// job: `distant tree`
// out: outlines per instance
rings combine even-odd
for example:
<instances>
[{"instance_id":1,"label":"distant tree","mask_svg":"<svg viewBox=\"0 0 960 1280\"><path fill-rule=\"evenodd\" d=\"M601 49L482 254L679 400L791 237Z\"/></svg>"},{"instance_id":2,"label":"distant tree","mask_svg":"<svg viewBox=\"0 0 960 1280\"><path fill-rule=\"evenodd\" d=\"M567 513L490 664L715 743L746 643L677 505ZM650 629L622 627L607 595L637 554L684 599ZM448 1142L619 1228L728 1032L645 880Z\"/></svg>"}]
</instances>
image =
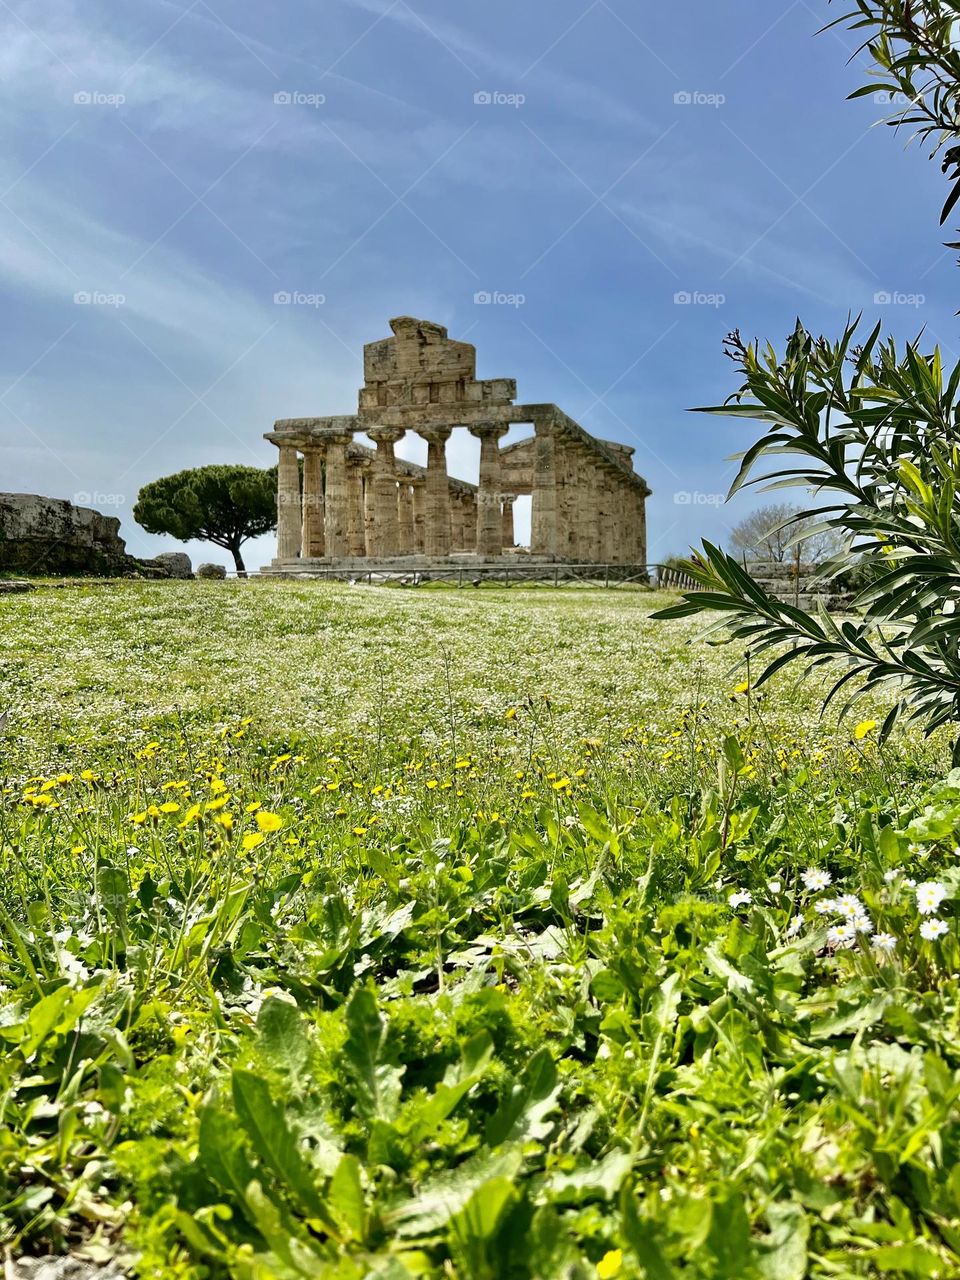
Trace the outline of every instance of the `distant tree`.
<instances>
[{"instance_id":1,"label":"distant tree","mask_svg":"<svg viewBox=\"0 0 960 1280\"><path fill-rule=\"evenodd\" d=\"M814 528L815 521L803 513L802 508L789 504L771 504L757 510L733 528L730 539L732 546L749 558L772 561L778 563L790 560L798 564L819 565L840 551L842 542L833 529Z\"/></svg>"},{"instance_id":2,"label":"distant tree","mask_svg":"<svg viewBox=\"0 0 960 1280\"><path fill-rule=\"evenodd\" d=\"M182 541L196 540L207 541L227 550L232 554L238 574L245 575L246 571L241 552L243 542L277 528L276 469L262 469L239 465L211 465L180 472L145 485L140 491L133 512L135 520L149 533L170 535Z\"/></svg>"},{"instance_id":3,"label":"distant tree","mask_svg":"<svg viewBox=\"0 0 960 1280\"><path fill-rule=\"evenodd\" d=\"M730 539L732 546L750 558L768 560L781 563L787 556L793 531L789 523L798 513L798 507L787 504L774 504L760 508L744 519L732 529Z\"/></svg>"}]
</instances>

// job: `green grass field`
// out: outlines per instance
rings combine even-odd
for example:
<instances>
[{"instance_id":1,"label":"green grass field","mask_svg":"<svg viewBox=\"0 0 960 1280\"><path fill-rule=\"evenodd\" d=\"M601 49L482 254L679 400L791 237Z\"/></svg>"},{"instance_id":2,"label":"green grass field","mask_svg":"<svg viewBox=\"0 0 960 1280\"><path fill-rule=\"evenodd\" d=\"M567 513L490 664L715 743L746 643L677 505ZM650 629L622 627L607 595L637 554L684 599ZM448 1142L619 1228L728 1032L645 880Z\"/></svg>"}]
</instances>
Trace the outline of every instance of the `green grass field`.
<instances>
[{"instance_id":1,"label":"green grass field","mask_svg":"<svg viewBox=\"0 0 960 1280\"><path fill-rule=\"evenodd\" d=\"M411 590L249 581L47 587L0 603L0 787L0 1239L11 1255L72 1252L150 1277L526 1280L626 1277L759 1280L960 1275L960 964L955 897L960 891L960 773L950 778L948 742L900 735L880 751L874 739L884 708L864 704L844 723L819 715L818 691L782 678L757 691L731 649L705 645L702 624L651 621L658 597L635 591Z\"/></svg>"}]
</instances>

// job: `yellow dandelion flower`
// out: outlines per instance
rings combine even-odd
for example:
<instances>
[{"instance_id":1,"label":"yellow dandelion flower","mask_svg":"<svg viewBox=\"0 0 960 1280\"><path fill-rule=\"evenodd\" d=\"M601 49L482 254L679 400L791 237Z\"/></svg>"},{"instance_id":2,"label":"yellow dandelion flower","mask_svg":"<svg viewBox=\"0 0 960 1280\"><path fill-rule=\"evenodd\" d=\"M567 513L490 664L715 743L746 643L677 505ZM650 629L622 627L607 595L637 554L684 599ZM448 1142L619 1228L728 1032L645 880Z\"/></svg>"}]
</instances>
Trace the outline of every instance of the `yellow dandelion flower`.
<instances>
[{"instance_id":1,"label":"yellow dandelion flower","mask_svg":"<svg viewBox=\"0 0 960 1280\"><path fill-rule=\"evenodd\" d=\"M242 841L242 850L249 851L257 847L264 842L265 837L262 833L254 832L245 834Z\"/></svg>"},{"instance_id":2,"label":"yellow dandelion flower","mask_svg":"<svg viewBox=\"0 0 960 1280\"><path fill-rule=\"evenodd\" d=\"M146 811L144 811L136 814L129 815L128 820L131 824L137 825L141 825L146 822L148 815Z\"/></svg>"},{"instance_id":3,"label":"yellow dandelion flower","mask_svg":"<svg viewBox=\"0 0 960 1280\"><path fill-rule=\"evenodd\" d=\"M877 721L872 719L859 722L854 729L854 738L859 741L863 739L877 727Z\"/></svg>"},{"instance_id":4,"label":"yellow dandelion flower","mask_svg":"<svg viewBox=\"0 0 960 1280\"><path fill-rule=\"evenodd\" d=\"M233 828L234 822L233 815L228 811L224 811L215 815L214 822L230 832Z\"/></svg>"},{"instance_id":5,"label":"yellow dandelion flower","mask_svg":"<svg viewBox=\"0 0 960 1280\"><path fill-rule=\"evenodd\" d=\"M256 814L256 822L258 827L261 832L274 832L280 830L284 824L283 819L277 814L267 811L261 811Z\"/></svg>"},{"instance_id":6,"label":"yellow dandelion flower","mask_svg":"<svg viewBox=\"0 0 960 1280\"><path fill-rule=\"evenodd\" d=\"M505 720L511 720L517 717L517 707L511 707L505 714Z\"/></svg>"},{"instance_id":7,"label":"yellow dandelion flower","mask_svg":"<svg viewBox=\"0 0 960 1280\"><path fill-rule=\"evenodd\" d=\"M433 789L438 788L439 784L438 780L434 779L429 779L426 784L427 789Z\"/></svg>"},{"instance_id":8,"label":"yellow dandelion flower","mask_svg":"<svg viewBox=\"0 0 960 1280\"><path fill-rule=\"evenodd\" d=\"M353 828L353 834L359 837L365 835L367 832L368 828L359 826Z\"/></svg>"},{"instance_id":9,"label":"yellow dandelion flower","mask_svg":"<svg viewBox=\"0 0 960 1280\"><path fill-rule=\"evenodd\" d=\"M171 801L167 801L159 806L160 813L170 814L179 812L181 807L178 803Z\"/></svg>"},{"instance_id":10,"label":"yellow dandelion flower","mask_svg":"<svg viewBox=\"0 0 960 1280\"><path fill-rule=\"evenodd\" d=\"M553 791L563 791L569 789L571 785L570 779L565 777L553 783Z\"/></svg>"},{"instance_id":11,"label":"yellow dandelion flower","mask_svg":"<svg viewBox=\"0 0 960 1280\"><path fill-rule=\"evenodd\" d=\"M249 813L253 813L262 808L262 802L256 801L250 803L245 806L245 812Z\"/></svg>"},{"instance_id":12,"label":"yellow dandelion flower","mask_svg":"<svg viewBox=\"0 0 960 1280\"><path fill-rule=\"evenodd\" d=\"M623 1256L622 1250L616 1249L607 1252L596 1266L597 1276L602 1280L611 1280L622 1272Z\"/></svg>"}]
</instances>

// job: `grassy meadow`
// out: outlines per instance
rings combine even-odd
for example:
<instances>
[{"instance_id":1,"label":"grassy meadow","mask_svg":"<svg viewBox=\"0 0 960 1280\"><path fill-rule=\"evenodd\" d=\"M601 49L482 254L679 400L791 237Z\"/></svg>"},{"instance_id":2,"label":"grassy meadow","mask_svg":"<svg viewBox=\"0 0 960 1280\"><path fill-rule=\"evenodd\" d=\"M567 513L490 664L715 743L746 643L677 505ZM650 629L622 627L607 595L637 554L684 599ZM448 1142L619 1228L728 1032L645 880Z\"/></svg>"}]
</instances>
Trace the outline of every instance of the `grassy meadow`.
<instances>
[{"instance_id":1,"label":"grassy meadow","mask_svg":"<svg viewBox=\"0 0 960 1280\"><path fill-rule=\"evenodd\" d=\"M960 772L951 776L949 742L901 732L877 749L882 707L863 704L844 723L819 711L818 690L785 675L756 690L733 650L703 643L703 623L650 620L663 598L640 591L396 589L250 581L48 586L0 605L0 979L0 1241L10 1255L70 1252L147 1277L523 1280L956 1276L960 1273L960 857Z\"/></svg>"}]
</instances>

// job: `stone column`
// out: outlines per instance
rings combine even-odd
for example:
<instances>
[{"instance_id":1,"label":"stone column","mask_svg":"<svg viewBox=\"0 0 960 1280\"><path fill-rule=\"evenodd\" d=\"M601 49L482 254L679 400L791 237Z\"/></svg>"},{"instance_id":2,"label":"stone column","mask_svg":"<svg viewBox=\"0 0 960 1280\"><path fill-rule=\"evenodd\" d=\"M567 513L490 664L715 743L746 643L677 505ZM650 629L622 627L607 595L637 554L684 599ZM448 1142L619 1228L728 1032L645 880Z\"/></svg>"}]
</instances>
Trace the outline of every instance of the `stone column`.
<instances>
[{"instance_id":1,"label":"stone column","mask_svg":"<svg viewBox=\"0 0 960 1280\"><path fill-rule=\"evenodd\" d=\"M293 559L300 555L301 547L302 525L299 467L297 449L293 444L280 444L279 449L278 478L278 531L277 558L281 561Z\"/></svg>"},{"instance_id":2,"label":"stone column","mask_svg":"<svg viewBox=\"0 0 960 1280\"><path fill-rule=\"evenodd\" d=\"M536 423L535 427L536 435L534 447L532 503L531 553L539 556L556 557L558 553L558 520L557 497L556 444L552 429L548 423Z\"/></svg>"},{"instance_id":3,"label":"stone column","mask_svg":"<svg viewBox=\"0 0 960 1280\"><path fill-rule=\"evenodd\" d=\"M366 553L366 547L364 521L364 475L362 462L351 459L348 463L348 528L347 532L348 554L354 557L363 557Z\"/></svg>"},{"instance_id":4,"label":"stone column","mask_svg":"<svg viewBox=\"0 0 960 1280\"><path fill-rule=\"evenodd\" d=\"M459 543L461 551L472 553L476 551L476 530L477 526L475 501L472 492L465 491L460 494L458 502L460 538Z\"/></svg>"},{"instance_id":5,"label":"stone column","mask_svg":"<svg viewBox=\"0 0 960 1280\"><path fill-rule=\"evenodd\" d=\"M565 560L577 560L576 535L573 504L575 494L571 485L571 463L572 441L559 434L555 440L555 453L557 548L558 554Z\"/></svg>"},{"instance_id":6,"label":"stone column","mask_svg":"<svg viewBox=\"0 0 960 1280\"><path fill-rule=\"evenodd\" d=\"M399 551L398 501L394 445L405 433L403 428L377 426L366 429L368 436L375 442L377 449L373 465L373 507L374 555L383 558L395 556Z\"/></svg>"},{"instance_id":7,"label":"stone column","mask_svg":"<svg viewBox=\"0 0 960 1280\"><path fill-rule=\"evenodd\" d=\"M332 558L341 558L349 554L348 532L349 528L349 492L347 462L347 444L351 437L347 434L328 437L326 461L325 528L326 555Z\"/></svg>"},{"instance_id":8,"label":"stone column","mask_svg":"<svg viewBox=\"0 0 960 1280\"><path fill-rule=\"evenodd\" d=\"M322 464L322 451L317 448L306 448L303 452L303 498L301 556L312 558L323 557L325 548L324 529L324 506Z\"/></svg>"},{"instance_id":9,"label":"stone column","mask_svg":"<svg viewBox=\"0 0 960 1280\"><path fill-rule=\"evenodd\" d=\"M412 480L411 485L413 492L413 537L414 553L418 555L425 554L426 490L424 477L418 476Z\"/></svg>"},{"instance_id":10,"label":"stone column","mask_svg":"<svg viewBox=\"0 0 960 1280\"><path fill-rule=\"evenodd\" d=\"M428 443L427 472L424 497L425 537L425 554L432 558L447 557L450 549L450 519L449 488L445 452L445 446L451 432L451 427L420 428L418 432Z\"/></svg>"},{"instance_id":11,"label":"stone column","mask_svg":"<svg viewBox=\"0 0 960 1280\"><path fill-rule=\"evenodd\" d=\"M636 554L636 563L645 565L647 558L646 502L646 494L637 490L637 527Z\"/></svg>"},{"instance_id":12,"label":"stone column","mask_svg":"<svg viewBox=\"0 0 960 1280\"><path fill-rule=\"evenodd\" d=\"M482 559L499 556L502 552L502 516L501 512L502 490L500 447L498 441L508 430L507 426L494 423L486 423L469 427L471 434L480 439L481 447L480 457L479 488L477 499L477 556Z\"/></svg>"},{"instance_id":13,"label":"stone column","mask_svg":"<svg viewBox=\"0 0 960 1280\"><path fill-rule=\"evenodd\" d=\"M617 500L622 494L622 483L616 473L605 471L602 475L599 496L600 558L604 563L617 563L628 557L628 549L627 542L622 535L624 513L628 521L630 517L630 505Z\"/></svg>"},{"instance_id":14,"label":"stone column","mask_svg":"<svg viewBox=\"0 0 960 1280\"><path fill-rule=\"evenodd\" d=\"M603 502L603 488L606 481L605 467L578 449L577 465L575 469L575 516L579 558L586 562L596 562L602 559L602 542L601 513Z\"/></svg>"},{"instance_id":15,"label":"stone column","mask_svg":"<svg viewBox=\"0 0 960 1280\"><path fill-rule=\"evenodd\" d=\"M415 547L414 518L413 491L409 482L406 478L401 478L397 492L398 530L398 550L400 555L410 555L414 553Z\"/></svg>"},{"instance_id":16,"label":"stone column","mask_svg":"<svg viewBox=\"0 0 960 1280\"><path fill-rule=\"evenodd\" d=\"M504 494L502 501L502 513L501 536L502 545L504 550L512 550L515 545L514 510L515 495Z\"/></svg>"}]
</instances>

